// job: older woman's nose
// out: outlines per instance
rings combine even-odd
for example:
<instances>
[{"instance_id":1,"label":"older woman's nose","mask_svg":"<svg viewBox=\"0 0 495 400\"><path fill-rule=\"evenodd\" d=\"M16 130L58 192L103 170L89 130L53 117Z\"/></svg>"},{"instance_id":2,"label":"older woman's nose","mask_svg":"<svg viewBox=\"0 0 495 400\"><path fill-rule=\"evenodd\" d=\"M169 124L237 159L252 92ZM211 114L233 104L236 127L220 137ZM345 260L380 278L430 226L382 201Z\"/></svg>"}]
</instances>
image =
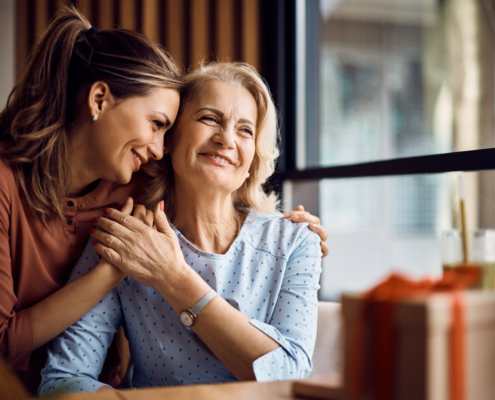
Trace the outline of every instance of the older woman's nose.
<instances>
[{"instance_id":1,"label":"older woman's nose","mask_svg":"<svg viewBox=\"0 0 495 400\"><path fill-rule=\"evenodd\" d=\"M224 147L229 148L234 148L235 146L235 128L233 124L229 124L226 126L219 132L215 135L215 140Z\"/></svg>"}]
</instances>

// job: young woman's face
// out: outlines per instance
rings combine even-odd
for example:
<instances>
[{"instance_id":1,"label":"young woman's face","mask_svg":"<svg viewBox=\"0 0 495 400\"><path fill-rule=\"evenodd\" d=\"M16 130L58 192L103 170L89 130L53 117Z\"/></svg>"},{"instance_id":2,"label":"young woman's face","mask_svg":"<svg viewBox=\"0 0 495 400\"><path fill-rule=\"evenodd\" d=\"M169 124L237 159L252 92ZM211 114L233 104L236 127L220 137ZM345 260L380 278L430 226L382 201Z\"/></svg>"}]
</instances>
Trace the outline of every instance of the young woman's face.
<instances>
[{"instance_id":1,"label":"young woman's face","mask_svg":"<svg viewBox=\"0 0 495 400\"><path fill-rule=\"evenodd\" d=\"M205 84L182 112L171 138L167 138L166 151L170 152L174 172L184 181L188 181L191 185L212 187L232 193L242 185L246 178L255 153L255 141L257 118L257 105L251 93L245 88L222 82L215 81Z\"/></svg>"},{"instance_id":2,"label":"young woman's face","mask_svg":"<svg viewBox=\"0 0 495 400\"><path fill-rule=\"evenodd\" d=\"M159 88L144 96L136 96L103 108L97 120L91 123L90 136L89 140L92 163L89 168L96 169L95 176L115 182L125 184L129 182L133 173L139 170L141 165L147 163L149 158L160 160L163 156L164 135L175 121L178 112L180 97L177 90Z\"/></svg>"}]
</instances>

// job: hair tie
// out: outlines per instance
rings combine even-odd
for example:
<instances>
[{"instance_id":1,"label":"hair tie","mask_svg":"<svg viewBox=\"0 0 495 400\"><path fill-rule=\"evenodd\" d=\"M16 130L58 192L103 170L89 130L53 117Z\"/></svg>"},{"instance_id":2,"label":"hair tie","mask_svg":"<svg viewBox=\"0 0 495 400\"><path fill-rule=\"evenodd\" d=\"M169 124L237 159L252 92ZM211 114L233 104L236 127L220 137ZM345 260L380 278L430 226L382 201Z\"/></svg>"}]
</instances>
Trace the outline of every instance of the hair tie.
<instances>
[{"instance_id":1,"label":"hair tie","mask_svg":"<svg viewBox=\"0 0 495 400\"><path fill-rule=\"evenodd\" d=\"M96 32L97 30L98 32L98 28L92 26L92 27L88 29L85 33L85 35L89 36L90 35Z\"/></svg>"}]
</instances>

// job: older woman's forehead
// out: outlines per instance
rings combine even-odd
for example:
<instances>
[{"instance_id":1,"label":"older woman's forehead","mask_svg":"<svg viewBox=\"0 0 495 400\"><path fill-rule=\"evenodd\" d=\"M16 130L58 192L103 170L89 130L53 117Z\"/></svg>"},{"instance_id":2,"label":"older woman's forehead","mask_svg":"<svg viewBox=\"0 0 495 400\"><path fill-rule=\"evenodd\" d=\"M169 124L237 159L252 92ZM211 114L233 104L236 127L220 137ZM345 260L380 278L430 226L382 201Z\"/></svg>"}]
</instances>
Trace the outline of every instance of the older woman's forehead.
<instances>
[{"instance_id":1,"label":"older woman's forehead","mask_svg":"<svg viewBox=\"0 0 495 400\"><path fill-rule=\"evenodd\" d=\"M250 119L256 119L258 111L257 105L254 97L246 88L228 83L217 81L212 81L202 86L195 94L190 103L194 108L193 112L206 108L215 108L225 114L234 111L241 114L249 114ZM247 118L247 115L239 115L239 117Z\"/></svg>"}]
</instances>

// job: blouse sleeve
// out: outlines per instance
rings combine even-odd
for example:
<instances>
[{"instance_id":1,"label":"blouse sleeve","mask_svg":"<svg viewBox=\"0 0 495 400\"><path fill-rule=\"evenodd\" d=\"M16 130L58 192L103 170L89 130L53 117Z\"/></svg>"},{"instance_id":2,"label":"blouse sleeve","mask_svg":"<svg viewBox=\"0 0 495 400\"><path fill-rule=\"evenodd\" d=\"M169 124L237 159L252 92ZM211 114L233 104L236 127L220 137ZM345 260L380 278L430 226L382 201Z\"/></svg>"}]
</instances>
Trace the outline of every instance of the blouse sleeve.
<instances>
[{"instance_id":1,"label":"blouse sleeve","mask_svg":"<svg viewBox=\"0 0 495 400\"><path fill-rule=\"evenodd\" d=\"M32 350L33 340L29 309L25 309L16 311L14 309L17 303L17 298L14 288L14 279L12 273L12 263L10 249L10 239L11 229L10 225L12 205L12 200L11 196L12 190L16 190L12 173L6 169L4 165L0 160L0 174L2 177L0 180L0 353L9 363L14 370L26 370L28 365Z\"/></svg>"},{"instance_id":2,"label":"blouse sleeve","mask_svg":"<svg viewBox=\"0 0 495 400\"><path fill-rule=\"evenodd\" d=\"M321 269L321 258L320 237L309 229L305 228L299 232L298 245L289 258L287 264L282 286L279 294L274 313L269 324L252 319L250 323L279 343L280 347L268 353L254 361L253 368L257 381L263 381L304 378L311 372L312 366L311 360L314 348L316 336L318 303L317 294Z\"/></svg>"},{"instance_id":3,"label":"blouse sleeve","mask_svg":"<svg viewBox=\"0 0 495 400\"><path fill-rule=\"evenodd\" d=\"M122 324L123 319L119 293L122 284L110 292L94 307L87 314L48 344L48 356L46 364L41 372L42 380L38 392L41 397L52 396L59 393L70 392L94 392L100 387L106 385L98 381L107 353L115 334ZM69 281L75 280L86 273L98 264L100 257L95 251L90 239L79 260L75 265Z\"/></svg>"}]
</instances>

